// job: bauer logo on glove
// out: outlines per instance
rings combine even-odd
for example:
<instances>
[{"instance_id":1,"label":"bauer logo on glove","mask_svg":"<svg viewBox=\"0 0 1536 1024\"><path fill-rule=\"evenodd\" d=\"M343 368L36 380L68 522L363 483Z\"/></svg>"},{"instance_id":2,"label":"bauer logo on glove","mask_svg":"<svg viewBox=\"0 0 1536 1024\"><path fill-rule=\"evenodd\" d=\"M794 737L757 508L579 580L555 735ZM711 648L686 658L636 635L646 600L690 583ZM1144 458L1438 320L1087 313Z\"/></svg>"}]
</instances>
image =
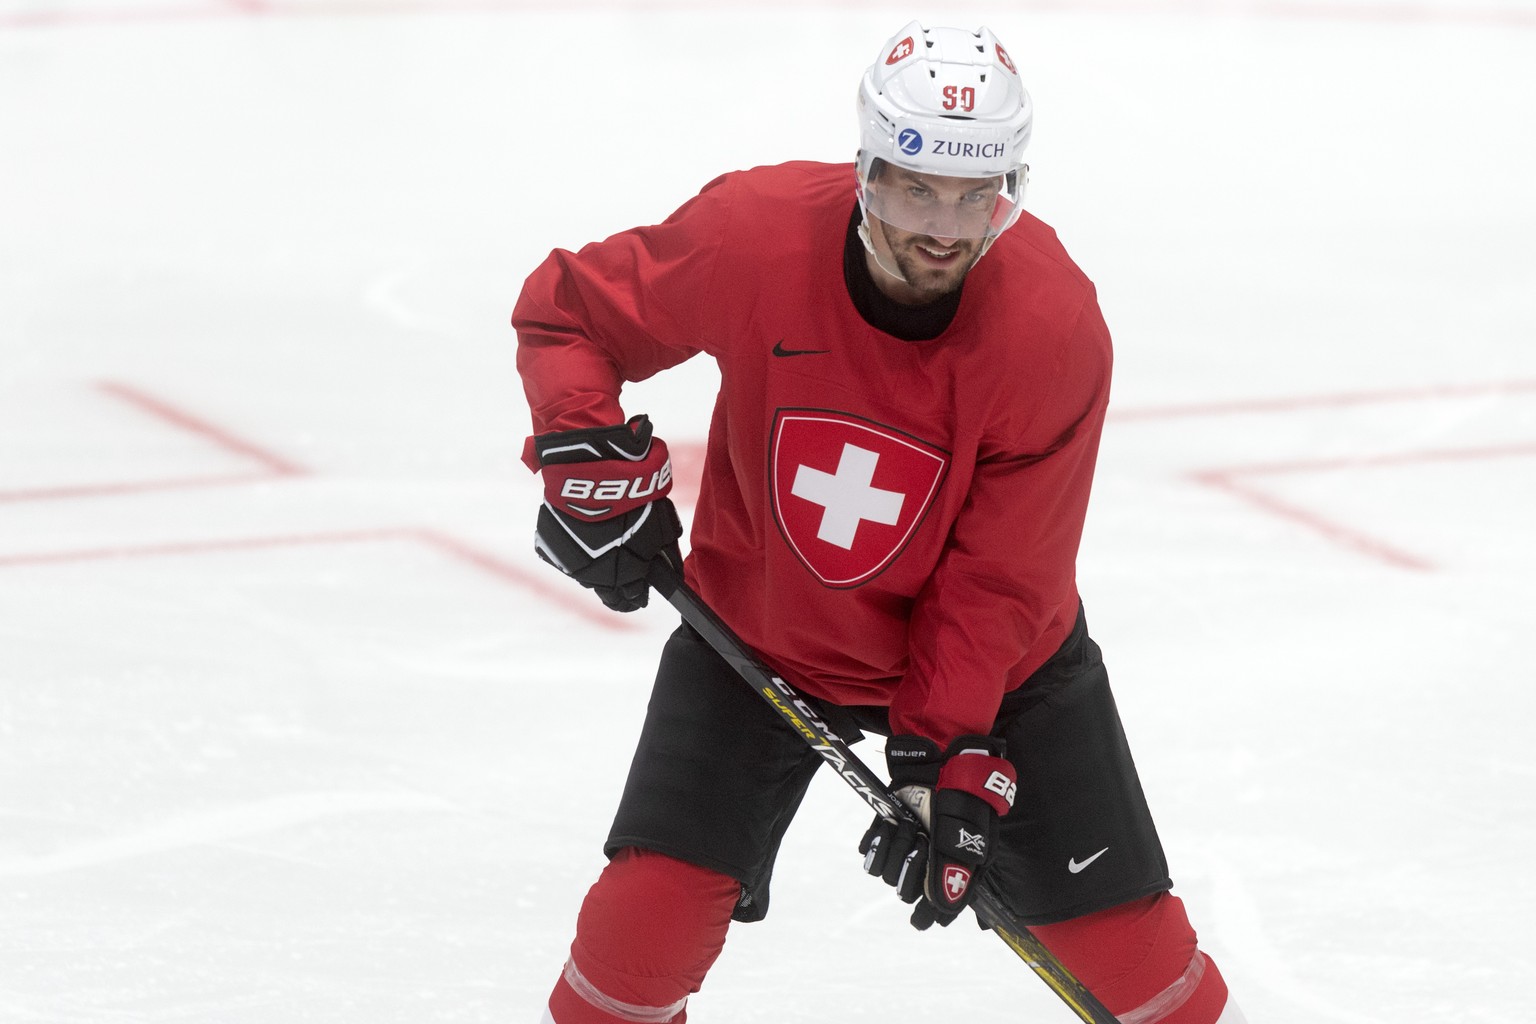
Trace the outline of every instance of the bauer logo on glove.
<instances>
[{"instance_id":1,"label":"bauer logo on glove","mask_svg":"<svg viewBox=\"0 0 1536 1024\"><path fill-rule=\"evenodd\" d=\"M565 500L563 506L566 511L596 518L612 517L626 502L633 508L633 503L647 501L667 493L670 488L672 473L670 459L648 477L638 476L631 478L594 478L575 476L568 477L560 484L558 497Z\"/></svg>"},{"instance_id":2,"label":"bauer logo on glove","mask_svg":"<svg viewBox=\"0 0 1536 1024\"><path fill-rule=\"evenodd\" d=\"M649 418L640 414L622 425L555 432L535 436L524 461L533 469L543 474L546 500L559 511L588 520L601 520L621 516L667 495L672 484L672 468L666 443L653 435Z\"/></svg>"}]
</instances>

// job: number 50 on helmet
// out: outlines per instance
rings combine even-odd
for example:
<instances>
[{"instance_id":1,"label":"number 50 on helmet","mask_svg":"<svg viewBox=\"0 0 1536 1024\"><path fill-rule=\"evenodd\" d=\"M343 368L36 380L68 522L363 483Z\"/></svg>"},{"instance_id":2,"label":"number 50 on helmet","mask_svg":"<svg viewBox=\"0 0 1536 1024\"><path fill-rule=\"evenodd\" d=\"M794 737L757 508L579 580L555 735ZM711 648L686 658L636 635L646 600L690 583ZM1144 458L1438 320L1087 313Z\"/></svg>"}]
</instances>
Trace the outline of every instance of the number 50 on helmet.
<instances>
[{"instance_id":1,"label":"number 50 on helmet","mask_svg":"<svg viewBox=\"0 0 1536 1024\"><path fill-rule=\"evenodd\" d=\"M1032 102L1009 55L989 29L927 28L914 21L890 39L865 73L859 88L860 149L857 161L859 197L865 212L904 230L923 232L934 212L921 209L929 198L910 188L881 188L880 176L888 164L923 175L978 179L985 209L973 208L948 228L969 237L994 238L1019 218L1028 169L1022 158L1032 127Z\"/></svg>"}]
</instances>

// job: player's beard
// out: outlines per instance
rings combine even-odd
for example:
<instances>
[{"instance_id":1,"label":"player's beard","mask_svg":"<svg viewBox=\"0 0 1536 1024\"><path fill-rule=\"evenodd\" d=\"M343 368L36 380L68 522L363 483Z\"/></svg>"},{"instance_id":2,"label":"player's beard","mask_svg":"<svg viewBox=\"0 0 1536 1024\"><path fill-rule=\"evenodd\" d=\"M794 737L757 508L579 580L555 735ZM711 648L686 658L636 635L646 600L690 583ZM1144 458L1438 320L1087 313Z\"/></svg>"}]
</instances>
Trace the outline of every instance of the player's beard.
<instances>
[{"instance_id":1,"label":"player's beard","mask_svg":"<svg viewBox=\"0 0 1536 1024\"><path fill-rule=\"evenodd\" d=\"M933 302L959 289L969 271L981 254L983 240L971 238L958 239L946 245L927 235L904 232L881 221L881 234L901 275L919 303Z\"/></svg>"}]
</instances>

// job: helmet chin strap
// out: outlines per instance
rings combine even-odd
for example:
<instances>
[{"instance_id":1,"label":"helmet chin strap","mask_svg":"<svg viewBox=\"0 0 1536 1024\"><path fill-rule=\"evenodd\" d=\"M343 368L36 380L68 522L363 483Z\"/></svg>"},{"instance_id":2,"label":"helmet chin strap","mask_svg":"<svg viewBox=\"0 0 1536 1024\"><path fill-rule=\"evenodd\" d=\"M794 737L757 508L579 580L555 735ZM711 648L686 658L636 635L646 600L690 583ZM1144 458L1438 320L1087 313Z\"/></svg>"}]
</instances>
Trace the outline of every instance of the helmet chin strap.
<instances>
[{"instance_id":1,"label":"helmet chin strap","mask_svg":"<svg viewBox=\"0 0 1536 1024\"><path fill-rule=\"evenodd\" d=\"M867 213L861 202L861 219L857 232L867 251L873 257L876 264L882 271L904 284L910 287L910 283L898 269L888 264L873 244L869 228L869 222Z\"/></svg>"}]
</instances>

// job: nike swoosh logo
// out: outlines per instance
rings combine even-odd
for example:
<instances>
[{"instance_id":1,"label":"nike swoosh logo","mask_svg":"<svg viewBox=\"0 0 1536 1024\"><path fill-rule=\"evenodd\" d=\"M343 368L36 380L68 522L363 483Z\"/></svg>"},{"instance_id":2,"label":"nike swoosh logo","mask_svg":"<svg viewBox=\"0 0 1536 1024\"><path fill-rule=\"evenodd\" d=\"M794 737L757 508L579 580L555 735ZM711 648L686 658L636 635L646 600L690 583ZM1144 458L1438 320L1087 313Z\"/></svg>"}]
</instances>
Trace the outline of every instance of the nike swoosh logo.
<instances>
[{"instance_id":1,"label":"nike swoosh logo","mask_svg":"<svg viewBox=\"0 0 1536 1024\"><path fill-rule=\"evenodd\" d=\"M809 349L785 349L783 339L777 342L772 350L772 354L777 357L785 357L812 354L828 354L831 350Z\"/></svg>"},{"instance_id":2,"label":"nike swoosh logo","mask_svg":"<svg viewBox=\"0 0 1536 1024\"><path fill-rule=\"evenodd\" d=\"M1105 853L1110 849L1106 847L1088 858L1082 862L1078 862L1075 858L1069 859L1068 868L1069 872L1073 874L1079 873L1091 865Z\"/></svg>"}]
</instances>

